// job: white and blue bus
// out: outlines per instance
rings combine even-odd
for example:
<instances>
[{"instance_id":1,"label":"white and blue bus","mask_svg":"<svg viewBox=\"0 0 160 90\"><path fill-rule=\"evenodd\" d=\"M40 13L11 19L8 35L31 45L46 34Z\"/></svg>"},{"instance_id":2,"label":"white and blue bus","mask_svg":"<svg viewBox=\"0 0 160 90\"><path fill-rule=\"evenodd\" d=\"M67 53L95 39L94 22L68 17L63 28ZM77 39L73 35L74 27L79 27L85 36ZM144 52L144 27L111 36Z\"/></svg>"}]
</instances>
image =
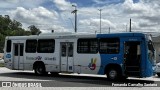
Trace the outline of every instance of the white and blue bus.
<instances>
[{"instance_id":1,"label":"white and blue bus","mask_svg":"<svg viewBox=\"0 0 160 90\"><path fill-rule=\"evenodd\" d=\"M6 37L4 51L4 56L5 66L10 69L15 70L34 70L37 75L41 75L45 74L49 72L54 75L61 73L78 73L91 74L106 75L108 79L113 80L118 79L124 77L150 77L155 73L153 68L155 60L155 52L150 35L145 34L141 33L116 33L114 34L82 34L84 35L76 34L54 34L44 35L22 36L10 36Z\"/></svg>"}]
</instances>

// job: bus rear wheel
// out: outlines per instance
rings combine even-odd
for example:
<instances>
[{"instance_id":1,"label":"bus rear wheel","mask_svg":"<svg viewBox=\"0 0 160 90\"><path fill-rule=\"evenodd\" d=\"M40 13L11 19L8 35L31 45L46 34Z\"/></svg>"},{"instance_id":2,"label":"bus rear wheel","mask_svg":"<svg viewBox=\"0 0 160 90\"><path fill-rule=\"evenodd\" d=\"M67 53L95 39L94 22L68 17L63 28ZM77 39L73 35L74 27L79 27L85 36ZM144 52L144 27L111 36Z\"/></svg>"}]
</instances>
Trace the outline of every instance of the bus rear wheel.
<instances>
[{"instance_id":1,"label":"bus rear wheel","mask_svg":"<svg viewBox=\"0 0 160 90\"><path fill-rule=\"evenodd\" d=\"M42 75L46 74L45 67L43 64L38 64L40 65L36 65L34 70L36 75Z\"/></svg>"}]
</instances>

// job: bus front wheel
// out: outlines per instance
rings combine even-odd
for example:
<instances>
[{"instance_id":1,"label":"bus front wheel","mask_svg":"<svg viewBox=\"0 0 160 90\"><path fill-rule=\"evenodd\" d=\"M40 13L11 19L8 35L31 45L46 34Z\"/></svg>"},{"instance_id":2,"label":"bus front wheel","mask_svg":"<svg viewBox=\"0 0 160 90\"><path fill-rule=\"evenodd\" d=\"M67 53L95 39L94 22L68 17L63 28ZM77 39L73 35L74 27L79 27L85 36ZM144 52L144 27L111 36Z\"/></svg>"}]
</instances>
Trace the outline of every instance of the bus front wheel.
<instances>
[{"instance_id":1,"label":"bus front wheel","mask_svg":"<svg viewBox=\"0 0 160 90\"><path fill-rule=\"evenodd\" d=\"M110 80L117 80L119 76L119 72L118 69L112 68L111 68L107 70L107 78Z\"/></svg>"},{"instance_id":2,"label":"bus front wheel","mask_svg":"<svg viewBox=\"0 0 160 90\"><path fill-rule=\"evenodd\" d=\"M36 75L44 75L46 73L45 68L46 67L42 64L38 64L40 65L36 65L34 70Z\"/></svg>"}]
</instances>

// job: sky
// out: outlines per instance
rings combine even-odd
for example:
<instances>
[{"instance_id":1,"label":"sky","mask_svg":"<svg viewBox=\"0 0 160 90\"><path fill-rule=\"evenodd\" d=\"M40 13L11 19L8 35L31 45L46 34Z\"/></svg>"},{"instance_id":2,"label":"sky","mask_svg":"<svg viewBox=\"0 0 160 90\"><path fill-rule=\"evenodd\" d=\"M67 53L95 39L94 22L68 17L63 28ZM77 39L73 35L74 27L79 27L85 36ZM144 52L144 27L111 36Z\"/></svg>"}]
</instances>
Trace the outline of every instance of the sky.
<instances>
[{"instance_id":1,"label":"sky","mask_svg":"<svg viewBox=\"0 0 160 90\"><path fill-rule=\"evenodd\" d=\"M0 15L9 15L11 19L17 20L23 24L23 28L27 30L28 30L27 26L34 25L40 29L43 33L50 33L52 29L56 32L74 32L74 20L75 22L74 14L70 13L76 8L71 6L76 4L77 8L77 32L83 32L92 33L99 32L100 30L100 13L99 9L102 9L101 14L101 32L104 33L108 33L110 27L110 32L124 32L129 31L129 25L130 17L132 20L132 31L139 32L160 32L160 4L159 0L0 0Z\"/></svg>"}]
</instances>

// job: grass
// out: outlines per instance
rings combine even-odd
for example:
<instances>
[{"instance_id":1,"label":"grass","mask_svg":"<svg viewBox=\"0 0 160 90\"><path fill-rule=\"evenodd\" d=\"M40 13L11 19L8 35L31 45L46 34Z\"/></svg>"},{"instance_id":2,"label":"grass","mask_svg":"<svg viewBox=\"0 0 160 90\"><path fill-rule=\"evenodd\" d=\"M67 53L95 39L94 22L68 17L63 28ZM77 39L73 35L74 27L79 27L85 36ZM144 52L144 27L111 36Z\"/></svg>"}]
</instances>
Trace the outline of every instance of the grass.
<instances>
[{"instance_id":1,"label":"grass","mask_svg":"<svg viewBox=\"0 0 160 90\"><path fill-rule=\"evenodd\" d=\"M4 63L0 63L0 67L4 67Z\"/></svg>"}]
</instances>

